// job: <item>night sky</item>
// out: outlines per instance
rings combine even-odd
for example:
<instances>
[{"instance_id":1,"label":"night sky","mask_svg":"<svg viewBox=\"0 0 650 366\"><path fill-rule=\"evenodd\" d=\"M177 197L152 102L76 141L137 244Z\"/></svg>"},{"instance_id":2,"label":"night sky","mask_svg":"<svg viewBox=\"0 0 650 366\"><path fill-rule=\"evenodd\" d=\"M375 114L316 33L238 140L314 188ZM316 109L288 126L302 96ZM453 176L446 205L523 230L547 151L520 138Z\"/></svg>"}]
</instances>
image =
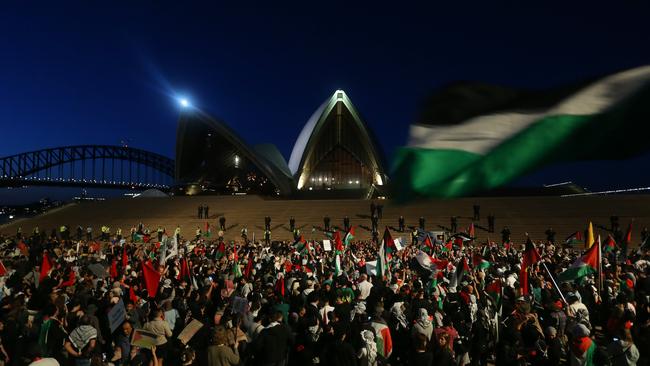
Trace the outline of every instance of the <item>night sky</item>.
<instances>
[{"instance_id":1,"label":"night sky","mask_svg":"<svg viewBox=\"0 0 650 366\"><path fill-rule=\"evenodd\" d=\"M529 88L544 88L650 63L650 32L647 24L650 7L647 2L609 2L612 6L581 2L575 5L547 2L456 2L425 7L407 6L405 2L351 6L353 2L307 1L291 4L267 1L263 7L247 1L242 7L194 1L158 2L33 2L17 1L0 5L0 122L3 128L0 156L49 147L79 144L118 144L125 140L132 146L174 157L176 121L180 110L174 98L185 95L196 106L224 120L249 143L274 142L287 159L298 133L315 109L337 89L344 89L377 136L389 161L394 148L405 143L409 124L415 121L419 101L437 87L455 80L476 80ZM556 166L520 180L525 184L554 183L569 179L596 189L650 185L649 173L638 174L639 165L650 162L649 156L623 162L594 162Z\"/></svg>"}]
</instances>

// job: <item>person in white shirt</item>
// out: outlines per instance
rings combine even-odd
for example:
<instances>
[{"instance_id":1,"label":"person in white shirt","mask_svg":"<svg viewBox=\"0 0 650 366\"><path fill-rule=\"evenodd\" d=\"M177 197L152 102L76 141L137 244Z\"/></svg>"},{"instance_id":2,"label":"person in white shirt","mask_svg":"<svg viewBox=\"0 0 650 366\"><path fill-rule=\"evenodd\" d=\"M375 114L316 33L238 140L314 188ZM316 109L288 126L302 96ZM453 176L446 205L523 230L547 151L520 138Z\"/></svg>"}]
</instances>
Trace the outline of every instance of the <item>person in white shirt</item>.
<instances>
[{"instance_id":1,"label":"person in white shirt","mask_svg":"<svg viewBox=\"0 0 650 366\"><path fill-rule=\"evenodd\" d=\"M360 277L360 281L357 286L359 288L360 292L359 297L358 295L359 300L365 300L370 294L371 290L373 286L370 282L367 281L367 275L363 273Z\"/></svg>"}]
</instances>

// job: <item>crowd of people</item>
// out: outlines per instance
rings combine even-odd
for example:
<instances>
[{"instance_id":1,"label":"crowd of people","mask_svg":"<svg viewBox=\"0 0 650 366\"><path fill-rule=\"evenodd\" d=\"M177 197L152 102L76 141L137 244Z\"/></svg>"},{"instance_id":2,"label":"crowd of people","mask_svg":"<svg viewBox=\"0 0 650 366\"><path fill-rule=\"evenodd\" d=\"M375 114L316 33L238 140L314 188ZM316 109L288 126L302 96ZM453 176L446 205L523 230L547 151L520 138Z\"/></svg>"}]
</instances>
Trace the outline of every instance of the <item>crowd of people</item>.
<instances>
[{"instance_id":1,"label":"crowd of people","mask_svg":"<svg viewBox=\"0 0 650 366\"><path fill-rule=\"evenodd\" d=\"M628 248L629 242L598 244L598 268L563 281L560 274L579 265L590 245L557 243L553 240L537 241L524 237L495 243L477 239L467 233L434 239L423 230L409 243L394 240L392 230L387 228L373 240L355 240L353 226L345 232L326 231L322 240L306 240L299 232L294 241L251 241L244 234L241 240L229 243L218 236L183 236L179 227L173 233L140 224L126 238L105 228L99 237L66 234L63 229L46 236L45 231L2 237L0 276L0 365L210 365L362 365L650 365L650 265L646 248Z\"/></svg>"}]
</instances>

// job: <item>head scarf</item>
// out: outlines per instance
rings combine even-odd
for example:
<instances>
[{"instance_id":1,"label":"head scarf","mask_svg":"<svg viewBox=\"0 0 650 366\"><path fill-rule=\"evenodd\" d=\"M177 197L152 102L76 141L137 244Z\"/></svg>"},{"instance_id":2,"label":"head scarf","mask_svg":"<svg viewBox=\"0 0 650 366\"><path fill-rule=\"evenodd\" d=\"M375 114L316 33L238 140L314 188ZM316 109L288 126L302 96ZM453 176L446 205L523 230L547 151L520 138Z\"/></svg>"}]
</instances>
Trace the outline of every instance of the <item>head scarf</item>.
<instances>
[{"instance_id":1,"label":"head scarf","mask_svg":"<svg viewBox=\"0 0 650 366\"><path fill-rule=\"evenodd\" d=\"M398 323L397 326L398 330L399 329L401 325L402 328L408 328L406 317L403 312L402 309L403 302L395 302L391 309L391 314L394 316Z\"/></svg>"},{"instance_id":2,"label":"head scarf","mask_svg":"<svg viewBox=\"0 0 650 366\"><path fill-rule=\"evenodd\" d=\"M376 361L377 353L377 346L375 340L375 336L373 332L369 330L364 330L361 332L361 336L364 343L363 347L364 347L367 353L368 365L374 365Z\"/></svg>"},{"instance_id":3,"label":"head scarf","mask_svg":"<svg viewBox=\"0 0 650 366\"><path fill-rule=\"evenodd\" d=\"M427 329L425 328L431 327L431 323L427 310L423 308L420 308L418 312L418 317L417 322L421 327Z\"/></svg>"}]
</instances>

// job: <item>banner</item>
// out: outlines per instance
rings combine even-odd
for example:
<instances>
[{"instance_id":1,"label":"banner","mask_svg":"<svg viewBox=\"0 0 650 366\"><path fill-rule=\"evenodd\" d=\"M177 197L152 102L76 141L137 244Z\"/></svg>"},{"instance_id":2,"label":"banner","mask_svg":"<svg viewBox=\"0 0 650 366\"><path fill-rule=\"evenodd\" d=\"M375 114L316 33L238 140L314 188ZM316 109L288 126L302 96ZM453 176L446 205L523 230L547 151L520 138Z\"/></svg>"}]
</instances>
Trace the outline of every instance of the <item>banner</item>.
<instances>
[{"instance_id":1,"label":"banner","mask_svg":"<svg viewBox=\"0 0 650 366\"><path fill-rule=\"evenodd\" d=\"M183 344L187 344L194 335L203 327L203 323L195 319L192 319L192 320L182 331L178 336L178 340L182 342Z\"/></svg>"},{"instance_id":2,"label":"banner","mask_svg":"<svg viewBox=\"0 0 650 366\"><path fill-rule=\"evenodd\" d=\"M109 326L112 334L126 319L126 310L123 302L121 299L118 303L112 307L108 314Z\"/></svg>"},{"instance_id":3,"label":"banner","mask_svg":"<svg viewBox=\"0 0 650 366\"><path fill-rule=\"evenodd\" d=\"M133 333L133 337L131 343L131 344L136 346L149 349L153 346L158 346L157 334L141 329L135 329Z\"/></svg>"},{"instance_id":4,"label":"banner","mask_svg":"<svg viewBox=\"0 0 650 366\"><path fill-rule=\"evenodd\" d=\"M329 239L325 239L324 241L323 239L323 249L326 251L330 251L332 250L331 241Z\"/></svg>"}]
</instances>

